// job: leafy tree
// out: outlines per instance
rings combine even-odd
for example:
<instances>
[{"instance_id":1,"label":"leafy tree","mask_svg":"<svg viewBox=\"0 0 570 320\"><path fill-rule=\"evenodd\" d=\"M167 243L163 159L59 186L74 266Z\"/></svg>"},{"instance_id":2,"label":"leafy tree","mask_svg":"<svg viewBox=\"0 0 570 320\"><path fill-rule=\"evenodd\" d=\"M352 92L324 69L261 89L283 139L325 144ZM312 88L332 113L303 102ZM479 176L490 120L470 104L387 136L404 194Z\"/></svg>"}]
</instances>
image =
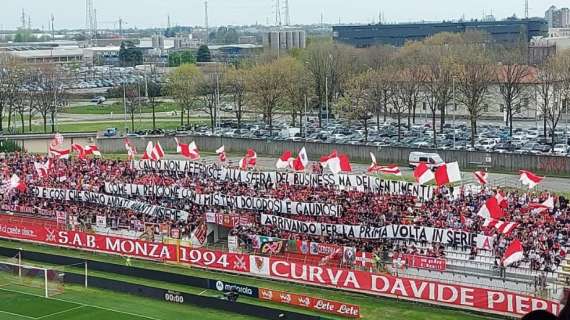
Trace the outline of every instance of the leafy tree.
<instances>
[{"instance_id":1,"label":"leafy tree","mask_svg":"<svg viewBox=\"0 0 570 320\"><path fill-rule=\"evenodd\" d=\"M185 51L181 51L170 53L168 59L169 63L169 67L177 67L183 64L192 64L196 63L196 57L192 51L188 50L183 50Z\"/></svg>"},{"instance_id":2,"label":"leafy tree","mask_svg":"<svg viewBox=\"0 0 570 320\"><path fill-rule=\"evenodd\" d=\"M340 99L337 105L339 107L341 114L344 114L348 119L353 120L361 121L364 127L365 135L365 141L368 141L368 121L373 118L373 113L375 109L374 104L374 98L372 98L370 94L371 90L372 77L374 76L372 71L368 71L363 73L355 75L348 81L347 85L346 94Z\"/></svg>"},{"instance_id":3,"label":"leafy tree","mask_svg":"<svg viewBox=\"0 0 570 320\"><path fill-rule=\"evenodd\" d=\"M132 41L123 41L121 44L119 54L119 59L121 66L126 67L133 67L137 65L141 65L143 62L143 54L141 49L136 47Z\"/></svg>"},{"instance_id":4,"label":"leafy tree","mask_svg":"<svg viewBox=\"0 0 570 320\"><path fill-rule=\"evenodd\" d=\"M180 125L184 126L184 116L185 110L189 110L193 108L196 102L200 98L197 94L197 84L201 77L203 76L200 70L193 64L183 64L168 75L167 84L167 91L174 99L181 109L180 121Z\"/></svg>"},{"instance_id":5,"label":"leafy tree","mask_svg":"<svg viewBox=\"0 0 570 320\"><path fill-rule=\"evenodd\" d=\"M211 62L211 54L209 49L207 45L201 45L198 50L197 53L197 62Z\"/></svg>"},{"instance_id":6,"label":"leafy tree","mask_svg":"<svg viewBox=\"0 0 570 320\"><path fill-rule=\"evenodd\" d=\"M243 116L246 97L247 89L247 81L249 74L248 75L249 70L242 68L228 68L225 73L223 77L224 88L227 94L229 94L233 101L233 110L235 114L237 122L238 128L240 130Z\"/></svg>"}]
</instances>

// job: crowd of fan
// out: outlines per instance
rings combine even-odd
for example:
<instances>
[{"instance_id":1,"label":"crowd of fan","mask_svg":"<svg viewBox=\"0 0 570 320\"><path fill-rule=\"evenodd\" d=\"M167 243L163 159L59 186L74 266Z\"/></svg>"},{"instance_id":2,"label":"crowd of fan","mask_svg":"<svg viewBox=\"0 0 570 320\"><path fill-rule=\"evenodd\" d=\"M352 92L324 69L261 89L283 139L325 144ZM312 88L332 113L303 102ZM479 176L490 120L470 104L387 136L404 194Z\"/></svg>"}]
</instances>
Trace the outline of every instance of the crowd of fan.
<instances>
[{"instance_id":1,"label":"crowd of fan","mask_svg":"<svg viewBox=\"0 0 570 320\"><path fill-rule=\"evenodd\" d=\"M232 196L251 196L301 202L312 202L342 205L343 211L340 217L295 215L291 219L328 223L363 225L378 227L393 224L416 225L429 227L457 229L474 233L482 233L494 238L494 254L500 258L511 240L517 238L523 242L526 258L533 270L554 270L564 257L570 227L569 210L567 200L557 196L555 209L544 214L529 209L529 202L543 202L549 195L545 193L504 192L504 196L508 199L506 221L516 222L520 225L509 235L500 234L493 228L483 227L483 219L477 216L477 211L497 190L487 189L477 193L465 192L458 196L452 196L453 191L444 187L438 190L430 200L421 200L412 195L395 195L307 186L247 184L239 182L217 180L203 176L183 173L135 171L127 161L92 159L76 160L60 160L56 162L48 177L39 178L34 168L34 162L45 161L43 157L17 153L4 156L0 161L5 181L15 173L29 186L38 186L99 192L103 193L105 182L171 186L176 185L205 194L217 192ZM88 228L95 224L97 215L105 215L109 226L124 226L135 230L141 228L141 222L155 224L166 224L181 231L182 236L188 237L194 228L204 221L205 213L210 212L229 214L246 214L241 209L200 206L180 199L149 197L137 199L148 203L186 211L190 213L186 221L175 221L168 218L161 219L124 209L115 209L77 202L62 202L36 198L29 193L24 194L11 190L2 195L1 204L12 204L64 211L74 218L81 227ZM262 235L286 239L305 240L356 247L360 251L372 252L387 247L398 252L410 252L433 256L442 256L440 249L430 251L396 246L385 240L366 241L339 237L317 237L304 234L295 234L260 224L259 214L256 223L237 227L231 232L244 238L250 235ZM473 257L477 254L477 248L460 248L470 252Z\"/></svg>"}]
</instances>

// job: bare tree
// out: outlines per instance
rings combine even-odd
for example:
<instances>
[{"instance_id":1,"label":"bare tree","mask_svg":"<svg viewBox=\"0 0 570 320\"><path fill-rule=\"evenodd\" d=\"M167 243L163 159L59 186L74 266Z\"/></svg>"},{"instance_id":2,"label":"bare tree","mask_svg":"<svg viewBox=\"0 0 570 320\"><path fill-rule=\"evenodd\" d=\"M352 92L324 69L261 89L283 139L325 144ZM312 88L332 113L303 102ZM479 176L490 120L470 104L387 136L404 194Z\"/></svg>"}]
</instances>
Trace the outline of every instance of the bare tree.
<instances>
[{"instance_id":1,"label":"bare tree","mask_svg":"<svg viewBox=\"0 0 570 320\"><path fill-rule=\"evenodd\" d=\"M304 129L303 125L309 101L312 100L314 91L312 88L312 81L304 65L300 62L291 58L287 58L285 65L286 69L286 76L284 86L285 92L284 100L286 104L285 107L291 112L292 120L292 126L296 126L296 119L299 115L299 124L300 132L303 133Z\"/></svg>"},{"instance_id":2,"label":"bare tree","mask_svg":"<svg viewBox=\"0 0 570 320\"><path fill-rule=\"evenodd\" d=\"M502 63L497 69L495 73L496 81L502 98L505 104L506 120L506 124L509 128L509 134L512 138L513 128L514 107L524 96L527 85L527 81L530 74L529 66L524 64L524 57L522 53L516 50L505 50L502 53L500 58Z\"/></svg>"},{"instance_id":3,"label":"bare tree","mask_svg":"<svg viewBox=\"0 0 570 320\"><path fill-rule=\"evenodd\" d=\"M484 105L488 95L489 89L494 77L493 68L485 53L484 47L468 45L463 52L457 68L457 88L459 92L457 100L466 107L469 114L469 119L471 127L471 146L474 147L477 133L477 122L486 111Z\"/></svg>"},{"instance_id":4,"label":"bare tree","mask_svg":"<svg viewBox=\"0 0 570 320\"><path fill-rule=\"evenodd\" d=\"M233 111L235 115L237 121L238 129L241 129L241 125L243 117L247 90L247 86L248 70L243 68L240 69L236 68L228 68L223 77L224 89L228 95L229 94L233 102Z\"/></svg>"},{"instance_id":5,"label":"bare tree","mask_svg":"<svg viewBox=\"0 0 570 320\"><path fill-rule=\"evenodd\" d=\"M407 95L407 90L404 77L402 73L399 72L399 69L394 69L389 81L391 94L390 97L391 113L396 116L397 124L398 142L402 141L401 140L401 135L402 119L408 112L408 105L404 99Z\"/></svg>"},{"instance_id":6,"label":"bare tree","mask_svg":"<svg viewBox=\"0 0 570 320\"><path fill-rule=\"evenodd\" d=\"M206 75L202 74L198 79L196 85L196 93L200 98L202 102L198 105L198 109L208 114L210 119L211 130L213 134L215 132L216 122L218 110L218 100L220 92L220 74L216 73Z\"/></svg>"}]
</instances>

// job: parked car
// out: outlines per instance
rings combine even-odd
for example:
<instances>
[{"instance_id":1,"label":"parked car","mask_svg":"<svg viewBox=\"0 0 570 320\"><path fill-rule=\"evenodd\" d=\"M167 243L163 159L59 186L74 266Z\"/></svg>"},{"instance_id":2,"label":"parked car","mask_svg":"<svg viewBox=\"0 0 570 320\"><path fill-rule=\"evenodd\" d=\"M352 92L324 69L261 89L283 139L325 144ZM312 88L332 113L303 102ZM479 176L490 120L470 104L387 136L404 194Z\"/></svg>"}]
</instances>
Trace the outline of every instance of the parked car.
<instances>
[{"instance_id":1,"label":"parked car","mask_svg":"<svg viewBox=\"0 0 570 320\"><path fill-rule=\"evenodd\" d=\"M103 96L97 96L91 99L92 104L93 103L95 103L99 105L100 104L104 103L106 100L107 99Z\"/></svg>"},{"instance_id":2,"label":"parked car","mask_svg":"<svg viewBox=\"0 0 570 320\"><path fill-rule=\"evenodd\" d=\"M104 132L104 136L107 137L113 137L117 135L117 130L118 132L117 128L107 128Z\"/></svg>"},{"instance_id":3,"label":"parked car","mask_svg":"<svg viewBox=\"0 0 570 320\"><path fill-rule=\"evenodd\" d=\"M559 155L564 156L568 155L569 149L570 149L568 145L566 144L556 144L553 149L553 153L556 155Z\"/></svg>"}]
</instances>

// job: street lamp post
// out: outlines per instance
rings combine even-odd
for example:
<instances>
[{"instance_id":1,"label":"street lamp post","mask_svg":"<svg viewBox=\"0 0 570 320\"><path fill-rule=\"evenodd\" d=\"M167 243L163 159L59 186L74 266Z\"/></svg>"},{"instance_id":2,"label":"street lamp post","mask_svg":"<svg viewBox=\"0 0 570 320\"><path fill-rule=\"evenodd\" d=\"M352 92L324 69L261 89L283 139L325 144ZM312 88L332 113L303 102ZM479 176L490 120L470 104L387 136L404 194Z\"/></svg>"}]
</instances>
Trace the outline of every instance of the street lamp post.
<instances>
[{"instance_id":1,"label":"street lamp post","mask_svg":"<svg viewBox=\"0 0 570 320\"><path fill-rule=\"evenodd\" d=\"M456 121L457 103L456 98L455 81L455 77L452 78L453 98L453 148L456 149L456 124L455 119Z\"/></svg>"}]
</instances>

